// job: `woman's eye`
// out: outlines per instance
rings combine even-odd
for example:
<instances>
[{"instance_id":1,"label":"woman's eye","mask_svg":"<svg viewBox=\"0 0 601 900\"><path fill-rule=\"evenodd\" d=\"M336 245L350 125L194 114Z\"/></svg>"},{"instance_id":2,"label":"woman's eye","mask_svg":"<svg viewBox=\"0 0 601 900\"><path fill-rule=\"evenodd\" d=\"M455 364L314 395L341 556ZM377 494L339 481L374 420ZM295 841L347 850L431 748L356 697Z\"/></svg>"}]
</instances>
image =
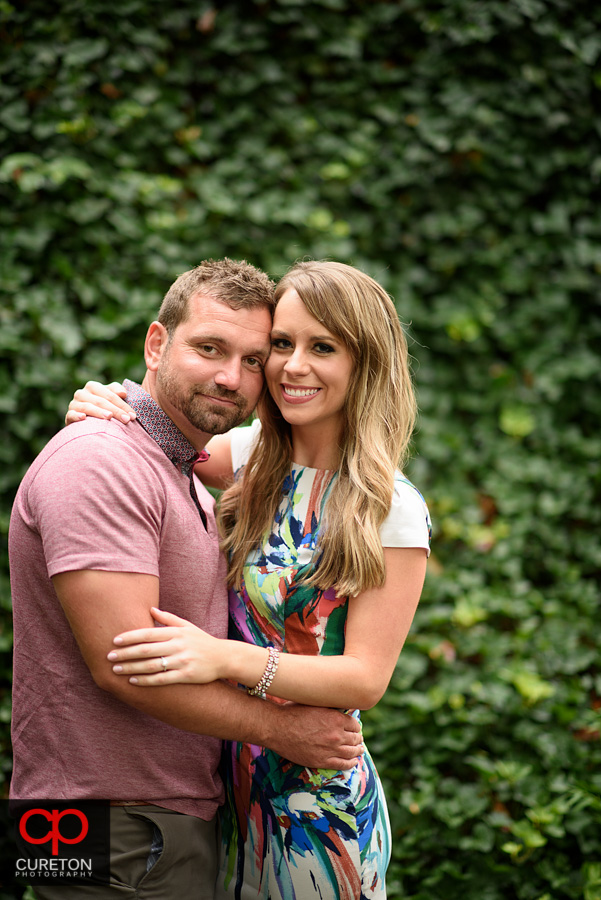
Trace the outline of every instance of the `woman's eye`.
<instances>
[{"instance_id":1,"label":"woman's eye","mask_svg":"<svg viewBox=\"0 0 601 900\"><path fill-rule=\"evenodd\" d=\"M290 349L291 345L290 341L282 338L276 338L271 340L271 344L272 348L281 350Z\"/></svg>"},{"instance_id":2,"label":"woman's eye","mask_svg":"<svg viewBox=\"0 0 601 900\"><path fill-rule=\"evenodd\" d=\"M330 345L323 343L319 343L314 345L314 349L323 354L333 353L335 348Z\"/></svg>"}]
</instances>

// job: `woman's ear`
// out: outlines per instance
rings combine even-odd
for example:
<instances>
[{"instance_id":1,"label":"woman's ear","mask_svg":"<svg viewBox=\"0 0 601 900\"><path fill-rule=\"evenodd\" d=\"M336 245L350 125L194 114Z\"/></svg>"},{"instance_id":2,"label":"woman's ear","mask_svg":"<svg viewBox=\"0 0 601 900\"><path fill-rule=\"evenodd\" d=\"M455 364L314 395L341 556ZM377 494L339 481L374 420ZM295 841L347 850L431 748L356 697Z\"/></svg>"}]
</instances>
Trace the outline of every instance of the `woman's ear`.
<instances>
[{"instance_id":1,"label":"woman's ear","mask_svg":"<svg viewBox=\"0 0 601 900\"><path fill-rule=\"evenodd\" d=\"M150 371L156 372L161 358L169 340L169 336L165 327L159 321L153 321L149 327L146 337L144 348L144 355L147 368Z\"/></svg>"}]
</instances>

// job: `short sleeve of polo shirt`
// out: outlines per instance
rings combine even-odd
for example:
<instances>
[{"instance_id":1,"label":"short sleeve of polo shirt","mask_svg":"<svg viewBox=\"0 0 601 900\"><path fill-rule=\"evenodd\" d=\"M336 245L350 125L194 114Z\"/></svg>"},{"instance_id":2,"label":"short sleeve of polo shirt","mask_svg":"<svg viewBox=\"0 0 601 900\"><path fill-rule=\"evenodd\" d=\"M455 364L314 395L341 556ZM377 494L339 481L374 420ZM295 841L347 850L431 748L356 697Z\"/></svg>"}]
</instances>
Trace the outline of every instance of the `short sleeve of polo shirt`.
<instances>
[{"instance_id":1,"label":"short sleeve of polo shirt","mask_svg":"<svg viewBox=\"0 0 601 900\"><path fill-rule=\"evenodd\" d=\"M30 485L24 500L24 519L41 533L49 577L63 572L89 569L159 575L159 554L164 492L149 461L136 451L131 442L114 433L79 434L59 446L41 465Z\"/></svg>"}]
</instances>

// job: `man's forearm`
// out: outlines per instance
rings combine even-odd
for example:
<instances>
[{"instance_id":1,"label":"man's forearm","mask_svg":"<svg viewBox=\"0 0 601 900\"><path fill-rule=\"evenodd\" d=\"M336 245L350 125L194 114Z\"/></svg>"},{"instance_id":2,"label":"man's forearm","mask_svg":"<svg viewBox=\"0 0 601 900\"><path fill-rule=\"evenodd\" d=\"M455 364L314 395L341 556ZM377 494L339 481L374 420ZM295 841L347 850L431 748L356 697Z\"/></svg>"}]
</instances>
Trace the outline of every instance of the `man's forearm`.
<instances>
[{"instance_id":1,"label":"man's forearm","mask_svg":"<svg viewBox=\"0 0 601 900\"><path fill-rule=\"evenodd\" d=\"M123 701L145 713L180 729L221 739L246 742L268 747L294 763L312 768L349 769L356 764L362 747L360 727L356 720L335 710L291 704L282 706L249 696L244 692L222 682L215 682L205 685L173 685L153 688L135 687L117 676L113 676L117 684L111 682L110 690Z\"/></svg>"},{"instance_id":2,"label":"man's forearm","mask_svg":"<svg viewBox=\"0 0 601 900\"><path fill-rule=\"evenodd\" d=\"M334 711L312 707L281 707L253 697L226 683L214 682L204 685L173 685L157 687L143 687L130 684L127 678L114 674L107 658L114 636L128 630L152 626L151 607L158 605L158 579L154 576L93 570L81 570L54 576L53 582L84 659L97 686L135 708L168 724L186 731L224 739L243 741L269 747L292 761L311 767L335 768L348 767L348 760L356 755L358 725L350 718Z\"/></svg>"},{"instance_id":3,"label":"man's forearm","mask_svg":"<svg viewBox=\"0 0 601 900\"><path fill-rule=\"evenodd\" d=\"M223 682L215 682L204 685L174 685L152 688L137 687L129 684L125 678L112 676L109 683L102 686L125 703L176 728L225 740L236 740L268 746L268 742L275 730L274 722L278 710L268 713L265 709L265 702Z\"/></svg>"}]
</instances>

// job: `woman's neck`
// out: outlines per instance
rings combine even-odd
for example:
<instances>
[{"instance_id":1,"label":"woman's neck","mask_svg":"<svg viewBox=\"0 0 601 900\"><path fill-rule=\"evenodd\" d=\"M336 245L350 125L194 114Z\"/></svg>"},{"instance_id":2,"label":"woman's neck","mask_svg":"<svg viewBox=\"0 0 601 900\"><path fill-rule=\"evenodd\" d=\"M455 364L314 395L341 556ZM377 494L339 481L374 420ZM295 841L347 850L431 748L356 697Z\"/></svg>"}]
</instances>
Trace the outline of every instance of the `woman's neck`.
<instances>
[{"instance_id":1,"label":"woman's neck","mask_svg":"<svg viewBox=\"0 0 601 900\"><path fill-rule=\"evenodd\" d=\"M335 470L339 467L340 459L340 443L338 434L330 433L319 424L313 426L291 426L292 460L299 465L319 469Z\"/></svg>"}]
</instances>

